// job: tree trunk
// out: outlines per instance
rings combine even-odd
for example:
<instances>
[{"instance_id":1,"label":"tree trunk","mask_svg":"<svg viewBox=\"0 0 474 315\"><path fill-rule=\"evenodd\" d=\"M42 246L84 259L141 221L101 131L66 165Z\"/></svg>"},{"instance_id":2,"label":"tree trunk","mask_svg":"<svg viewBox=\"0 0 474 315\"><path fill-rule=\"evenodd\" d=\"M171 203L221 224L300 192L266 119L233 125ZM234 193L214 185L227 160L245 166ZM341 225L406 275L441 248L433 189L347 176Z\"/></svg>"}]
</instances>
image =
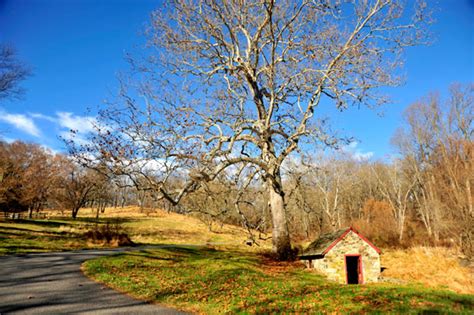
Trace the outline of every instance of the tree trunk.
<instances>
[{"instance_id":1,"label":"tree trunk","mask_svg":"<svg viewBox=\"0 0 474 315\"><path fill-rule=\"evenodd\" d=\"M273 227L272 232L272 250L276 255L277 259L282 260L288 260L292 253L289 232L287 220L286 211L284 203L284 194L280 187L275 187L275 185L269 185L269 199L272 218L272 223Z\"/></svg>"},{"instance_id":2,"label":"tree trunk","mask_svg":"<svg viewBox=\"0 0 474 315\"><path fill-rule=\"evenodd\" d=\"M405 225L405 221L404 216L402 220L402 218L399 218L398 226L399 232L399 242L401 243L403 239L404 229Z\"/></svg>"},{"instance_id":3,"label":"tree trunk","mask_svg":"<svg viewBox=\"0 0 474 315\"><path fill-rule=\"evenodd\" d=\"M72 213L72 218L75 219L76 219L79 209L80 208L75 207L77 208L73 208Z\"/></svg>"}]
</instances>

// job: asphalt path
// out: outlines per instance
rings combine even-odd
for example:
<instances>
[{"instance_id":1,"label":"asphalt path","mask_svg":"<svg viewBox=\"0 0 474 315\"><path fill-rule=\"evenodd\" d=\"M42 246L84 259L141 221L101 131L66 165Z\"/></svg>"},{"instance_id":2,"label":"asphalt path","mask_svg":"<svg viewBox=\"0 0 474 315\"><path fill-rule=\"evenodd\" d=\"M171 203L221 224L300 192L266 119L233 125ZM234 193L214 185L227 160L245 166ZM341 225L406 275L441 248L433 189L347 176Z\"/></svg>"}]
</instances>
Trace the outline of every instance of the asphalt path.
<instances>
[{"instance_id":1,"label":"asphalt path","mask_svg":"<svg viewBox=\"0 0 474 315\"><path fill-rule=\"evenodd\" d=\"M185 314L176 310L137 300L108 288L85 277L80 270L81 264L86 260L129 250L136 250L136 248L121 248L112 250L87 250L63 252L29 254L9 256L0 256L0 314L8 314L12 313L19 314Z\"/></svg>"}]
</instances>

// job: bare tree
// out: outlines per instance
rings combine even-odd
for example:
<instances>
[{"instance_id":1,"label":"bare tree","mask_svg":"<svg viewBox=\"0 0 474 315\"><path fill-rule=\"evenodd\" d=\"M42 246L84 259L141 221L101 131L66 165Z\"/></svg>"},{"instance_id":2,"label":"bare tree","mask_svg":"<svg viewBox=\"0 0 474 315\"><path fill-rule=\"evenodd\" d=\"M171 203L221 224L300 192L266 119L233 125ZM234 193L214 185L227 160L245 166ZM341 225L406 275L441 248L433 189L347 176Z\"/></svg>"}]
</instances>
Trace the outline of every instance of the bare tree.
<instances>
[{"instance_id":1,"label":"bare tree","mask_svg":"<svg viewBox=\"0 0 474 315\"><path fill-rule=\"evenodd\" d=\"M319 205L326 217L331 230L336 230L340 228L343 222L344 216L344 211L342 203L344 194L350 193L357 180L354 176L356 164L342 158L331 157L322 161L321 165L314 178L314 183L320 194L320 200Z\"/></svg>"},{"instance_id":2,"label":"bare tree","mask_svg":"<svg viewBox=\"0 0 474 315\"><path fill-rule=\"evenodd\" d=\"M130 59L139 83L125 81L121 95L124 102L113 105L101 113L103 127L99 126L91 144L76 154L94 152L95 158L106 160L116 174L129 174L131 179L143 176L143 164L152 161L161 163L159 176L147 177L150 187L172 203L178 203L185 194L199 188L201 183L212 181L223 172L233 168L249 168L241 174L252 174L266 186L272 220L273 250L281 260L286 258L291 248L281 170L282 163L306 143L337 144L337 138L330 131L323 116L318 118L318 108L323 104L332 104L340 110L359 104L374 106L388 102L378 91L378 87L398 85L400 81L396 71L401 65L401 56L407 46L418 44L426 38L425 24L429 18L424 3L418 2L411 19L405 17L403 1L378 0L349 2L304 0L300 1L194 1L179 0L168 2L152 14L152 21L147 32L151 49L144 61ZM167 181L178 176L187 177L185 185L178 190L167 188ZM82 154L85 163L90 162L90 154ZM135 92L128 90L129 85L136 88Z\"/></svg>"},{"instance_id":3,"label":"bare tree","mask_svg":"<svg viewBox=\"0 0 474 315\"><path fill-rule=\"evenodd\" d=\"M440 112L436 98L433 94L431 97L419 102L412 104L404 113L404 118L408 126L408 131L399 129L392 140L404 156L404 164L405 170L415 181L415 185L412 192L415 200L415 209L425 228L429 236L438 239L441 223L441 205L438 201L436 186L437 184L429 162L435 148L437 130L439 130L441 121L438 114L432 115Z\"/></svg>"},{"instance_id":4,"label":"bare tree","mask_svg":"<svg viewBox=\"0 0 474 315\"><path fill-rule=\"evenodd\" d=\"M30 69L17 59L16 53L14 49L9 46L0 44L0 100L2 99L18 97L22 94L23 90L19 85L19 83L28 77L31 73Z\"/></svg>"},{"instance_id":5,"label":"bare tree","mask_svg":"<svg viewBox=\"0 0 474 315\"><path fill-rule=\"evenodd\" d=\"M113 201L113 194L117 194L119 192L114 191L113 187L108 179L108 177L98 172L87 175L90 177L89 182L94 184L93 188L89 195L90 205L92 209L95 205L96 211L96 219L98 219L100 214L105 212L107 205L112 205Z\"/></svg>"},{"instance_id":6,"label":"bare tree","mask_svg":"<svg viewBox=\"0 0 474 315\"><path fill-rule=\"evenodd\" d=\"M66 157L62 157L60 172L58 172L57 177L56 189L54 193L54 198L60 207L71 210L72 219L75 219L80 209L85 206L92 196L94 187L96 186L96 180L94 176L93 170L88 170L80 167Z\"/></svg>"}]
</instances>

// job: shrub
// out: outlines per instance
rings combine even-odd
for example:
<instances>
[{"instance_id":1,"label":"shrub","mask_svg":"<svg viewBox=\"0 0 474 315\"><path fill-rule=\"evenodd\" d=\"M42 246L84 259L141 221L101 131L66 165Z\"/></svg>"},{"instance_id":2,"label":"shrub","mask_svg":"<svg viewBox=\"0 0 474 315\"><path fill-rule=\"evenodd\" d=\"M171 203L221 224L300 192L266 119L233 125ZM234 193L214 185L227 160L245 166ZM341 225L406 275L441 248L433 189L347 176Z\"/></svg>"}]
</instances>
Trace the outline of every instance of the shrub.
<instances>
[{"instance_id":1,"label":"shrub","mask_svg":"<svg viewBox=\"0 0 474 315\"><path fill-rule=\"evenodd\" d=\"M87 240L88 241L94 244L100 244L114 246L126 246L135 244L131 240L124 228L118 223L111 223L107 222L106 224L96 224L85 233L84 235Z\"/></svg>"}]
</instances>

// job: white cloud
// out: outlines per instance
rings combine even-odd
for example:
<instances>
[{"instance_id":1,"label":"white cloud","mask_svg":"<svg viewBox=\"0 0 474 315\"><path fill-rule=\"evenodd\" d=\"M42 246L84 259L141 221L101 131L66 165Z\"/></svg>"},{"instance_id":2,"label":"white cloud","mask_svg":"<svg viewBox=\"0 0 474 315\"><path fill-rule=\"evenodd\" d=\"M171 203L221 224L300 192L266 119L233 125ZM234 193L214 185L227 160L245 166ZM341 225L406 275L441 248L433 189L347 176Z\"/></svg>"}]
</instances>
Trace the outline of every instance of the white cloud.
<instances>
[{"instance_id":1,"label":"white cloud","mask_svg":"<svg viewBox=\"0 0 474 315\"><path fill-rule=\"evenodd\" d=\"M51 134L41 132L37 125L42 126L43 122L51 123L55 128L51 128L50 131L55 130L57 135L66 140L72 140L79 144L84 144L88 143L87 136L89 132L94 132L94 126L97 122L96 118L92 116L84 116L76 115L71 112L57 112L53 115L49 115L37 112L29 112L22 114L15 114L7 112L4 109L0 108L0 122L8 124L30 135L40 138ZM4 141L11 142L15 140L3 137L0 134L0 139ZM49 148L54 153L59 151ZM71 129L76 132L71 133Z\"/></svg>"},{"instance_id":2,"label":"white cloud","mask_svg":"<svg viewBox=\"0 0 474 315\"><path fill-rule=\"evenodd\" d=\"M358 161L364 161L368 160L372 158L374 154L373 152L367 152L363 153L359 151L353 153L353 158Z\"/></svg>"},{"instance_id":3,"label":"white cloud","mask_svg":"<svg viewBox=\"0 0 474 315\"><path fill-rule=\"evenodd\" d=\"M26 133L36 137L40 137L41 133L40 131L32 119L23 114L12 114L2 111L0 113L0 121L2 121L13 126L18 129Z\"/></svg>"},{"instance_id":4,"label":"white cloud","mask_svg":"<svg viewBox=\"0 0 474 315\"><path fill-rule=\"evenodd\" d=\"M75 115L70 112L56 112L56 116L54 117L38 113L30 114L30 116L40 119L43 119L54 123L62 129L57 133L62 139L73 140L76 144L83 145L88 143L87 134L94 131L94 126L97 122L97 118L90 116L83 116ZM75 133L70 133L72 129Z\"/></svg>"},{"instance_id":5,"label":"white cloud","mask_svg":"<svg viewBox=\"0 0 474 315\"><path fill-rule=\"evenodd\" d=\"M29 113L29 116L37 119L41 119L46 120L50 122L56 123L57 121L57 119L53 117L39 113Z\"/></svg>"},{"instance_id":6,"label":"white cloud","mask_svg":"<svg viewBox=\"0 0 474 315\"><path fill-rule=\"evenodd\" d=\"M350 155L351 157L357 161L365 161L369 160L373 157L374 153L369 151L365 152L358 148L359 143L356 141L354 141L341 148L341 151L345 153Z\"/></svg>"},{"instance_id":7,"label":"white cloud","mask_svg":"<svg viewBox=\"0 0 474 315\"><path fill-rule=\"evenodd\" d=\"M77 133L85 134L94 131L94 124L96 124L96 118L89 116L77 116L72 113L68 112L57 112L56 114L58 117L57 121L60 126L68 129L77 131Z\"/></svg>"},{"instance_id":8,"label":"white cloud","mask_svg":"<svg viewBox=\"0 0 474 315\"><path fill-rule=\"evenodd\" d=\"M61 152L47 145L43 144L40 145L40 146L47 151L48 151L52 154L55 155L61 153Z\"/></svg>"}]
</instances>

